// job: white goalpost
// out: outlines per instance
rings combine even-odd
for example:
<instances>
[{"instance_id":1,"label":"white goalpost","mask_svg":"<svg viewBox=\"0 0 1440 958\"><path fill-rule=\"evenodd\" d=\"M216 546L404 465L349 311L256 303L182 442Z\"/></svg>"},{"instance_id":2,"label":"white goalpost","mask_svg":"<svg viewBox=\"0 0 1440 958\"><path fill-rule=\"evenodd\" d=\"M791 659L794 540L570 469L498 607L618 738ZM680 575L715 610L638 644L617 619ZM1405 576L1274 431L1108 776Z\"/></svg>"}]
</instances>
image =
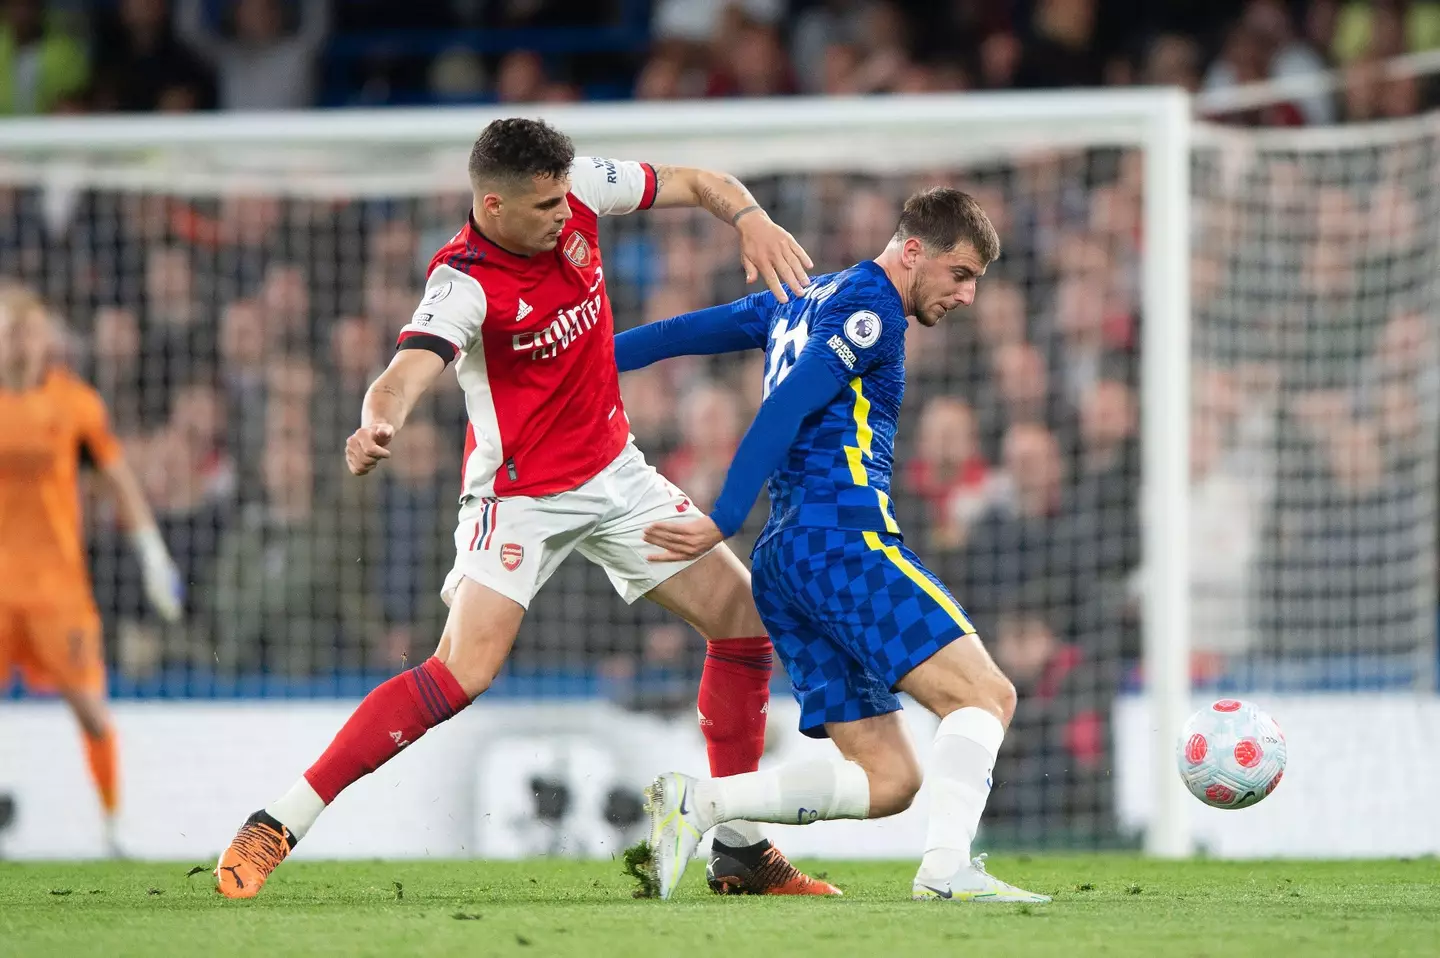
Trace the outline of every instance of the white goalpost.
<instances>
[{"instance_id":1,"label":"white goalpost","mask_svg":"<svg viewBox=\"0 0 1440 958\"><path fill-rule=\"evenodd\" d=\"M1430 687L1434 669L1434 446L1405 425L1434 426L1432 376L1395 358L1434 348L1436 234L1435 124L1275 133L1220 129L1193 120L1191 99L1171 89L564 106L531 111L573 136L580 153L722 169L740 175L827 272L878 252L908 191L941 182L972 190L995 219L1006 251L982 283L975 308L907 342L908 391L893 494L908 541L956 592L1021 690L1021 713L996 772L995 832L1024 844L1108 846L1136 840L1154 857L1186 857L1195 849L1194 805L1174 771L1174 747L1192 704L1192 664L1217 682L1278 689L1310 654L1314 673L1348 669L1361 688L1377 657L1414 666L1408 687ZM0 276L37 285L70 330L71 358L104 393L192 583L191 616L177 629L149 622L103 512L95 517L94 567L120 694L351 696L373 677L427 652L438 619L461 425L454 389L441 388L384 480L359 485L338 473L334 449L351 427L357 393L414 306L425 259L464 221L466 151L494 110L397 110L294 114L64 118L0 122ZM686 717L691 645L663 615L621 605L599 576L572 559L537 601L515 651L516 695L610 694L635 707ZM633 432L654 463L706 505L756 401L753 362L675 362L624 381ZM662 211L606 221L606 273L619 329L745 293L731 238L696 212ZM1312 245L1385 195L1388 171L1409 191L1386 207L1413 239L1399 252L1365 229L1351 238L1366 264L1313 356L1294 342L1329 296ZM1349 630L1305 647L1276 622L1325 600ZM1396 449L1382 481L1355 493L1344 481L1369 449ZM1240 545L1206 554L1217 520L1233 513ZM1344 540L1354 551L1325 558L1325 543ZM1141 775L1143 797L1115 794ZM1344 578L1369 562L1373 579Z\"/></svg>"}]
</instances>

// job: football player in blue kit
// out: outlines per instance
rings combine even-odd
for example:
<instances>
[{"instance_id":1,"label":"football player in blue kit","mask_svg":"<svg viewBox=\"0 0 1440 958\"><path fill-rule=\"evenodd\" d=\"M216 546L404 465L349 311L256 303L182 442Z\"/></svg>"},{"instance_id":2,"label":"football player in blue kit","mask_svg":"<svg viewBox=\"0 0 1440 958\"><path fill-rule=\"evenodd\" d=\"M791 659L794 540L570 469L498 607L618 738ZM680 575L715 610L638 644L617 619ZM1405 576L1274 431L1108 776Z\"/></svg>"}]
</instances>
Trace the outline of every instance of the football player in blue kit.
<instances>
[{"instance_id":1,"label":"football player in blue kit","mask_svg":"<svg viewBox=\"0 0 1440 958\"><path fill-rule=\"evenodd\" d=\"M909 198L888 247L875 259L815 280L802 294L783 304L768 292L627 331L614 341L621 372L673 356L764 349L764 400L736 454L710 516L666 520L645 531L658 560L695 559L738 531L767 478L772 511L753 551L752 592L801 705L801 731L834 741L841 759L811 760L724 778L700 779L670 771L648 788L654 875L662 898L670 898L704 833L733 818L801 825L820 820L882 818L908 809L922 783L922 769L901 716L897 692L904 691L940 718L929 765L931 804L926 846L911 892L916 899L988 902L1044 902L1050 899L991 877L970 850L990 789L994 761L1015 706L1015 691L981 644L964 610L903 542L890 503L895 433L905 385L905 338L909 316L927 328L974 298L978 280L999 253L999 236L974 198L956 189L932 188Z\"/></svg>"}]
</instances>

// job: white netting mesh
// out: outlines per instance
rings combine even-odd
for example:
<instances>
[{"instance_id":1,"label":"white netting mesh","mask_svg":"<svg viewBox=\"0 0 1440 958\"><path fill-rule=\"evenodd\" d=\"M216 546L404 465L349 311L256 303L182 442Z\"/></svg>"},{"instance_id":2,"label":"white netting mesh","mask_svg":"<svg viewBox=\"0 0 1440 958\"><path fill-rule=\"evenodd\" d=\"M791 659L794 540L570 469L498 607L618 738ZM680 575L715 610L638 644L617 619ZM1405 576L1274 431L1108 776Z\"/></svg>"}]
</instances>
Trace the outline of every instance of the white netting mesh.
<instances>
[{"instance_id":1,"label":"white netting mesh","mask_svg":"<svg viewBox=\"0 0 1440 958\"><path fill-rule=\"evenodd\" d=\"M192 590L185 624L162 629L144 608L135 568L105 506L91 510L93 560L118 693L353 695L432 649L446 611L435 594L448 567L464 412L452 376L416 414L382 474L360 481L346 474L340 452L365 390L415 302L426 260L465 217L463 150L397 146L369 153L354 148L268 152L263 177L160 149L113 154L102 163L61 150L0 159L0 271L39 286L71 329L72 361L102 390ZM1139 671L1139 359L1142 162L1136 149L968 149L965 159L902 175L813 172L804 153L744 172L756 194L828 270L874 255L889 236L900 201L915 188L948 182L975 191L999 229L1007 252L984 279L973 311L912 335L895 503L909 542L967 606L1025 702L1005 746L987 826L1053 842L1113 839L1110 704ZM1303 657L1312 676L1370 681L1379 658L1412 682L1433 657L1436 198L1434 129L1422 126L1317 148L1207 131L1195 153L1195 429L1194 638L1211 674L1264 682ZM702 646L686 628L645 603L624 607L600 570L571 558L532 607L500 692L597 692L680 713L691 708ZM676 361L627 376L622 387L639 444L670 478L708 506L759 396L759 356ZM606 274L620 328L736 297L744 292L732 232L698 212L663 211L605 222ZM743 554L760 523L762 503L735 548Z\"/></svg>"},{"instance_id":2,"label":"white netting mesh","mask_svg":"<svg viewBox=\"0 0 1440 958\"><path fill-rule=\"evenodd\" d=\"M1194 373L1193 645L1217 669L1340 688L1384 685L1430 687L1435 661L1435 448L1437 420L1436 279L1440 264L1440 214L1437 170L1440 124L1434 118L1386 127L1254 135L1208 129L1195 152Z\"/></svg>"}]
</instances>

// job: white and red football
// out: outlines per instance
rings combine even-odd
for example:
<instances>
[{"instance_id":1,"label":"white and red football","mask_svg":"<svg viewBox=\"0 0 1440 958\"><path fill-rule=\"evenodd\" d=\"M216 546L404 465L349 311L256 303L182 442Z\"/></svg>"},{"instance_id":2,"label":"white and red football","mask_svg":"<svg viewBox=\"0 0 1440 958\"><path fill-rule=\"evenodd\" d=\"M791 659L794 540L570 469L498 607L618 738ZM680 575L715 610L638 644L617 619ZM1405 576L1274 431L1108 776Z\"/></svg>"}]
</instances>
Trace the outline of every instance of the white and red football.
<instances>
[{"instance_id":1,"label":"white and red football","mask_svg":"<svg viewBox=\"0 0 1440 958\"><path fill-rule=\"evenodd\" d=\"M1198 711L1188 720L1178 742L1177 761L1180 776L1191 793L1202 802L1217 808L1238 809L1254 805L1270 794L1281 781L1286 762L1286 743L1283 733L1271 717L1253 704L1232 698L1217 700Z\"/></svg>"}]
</instances>

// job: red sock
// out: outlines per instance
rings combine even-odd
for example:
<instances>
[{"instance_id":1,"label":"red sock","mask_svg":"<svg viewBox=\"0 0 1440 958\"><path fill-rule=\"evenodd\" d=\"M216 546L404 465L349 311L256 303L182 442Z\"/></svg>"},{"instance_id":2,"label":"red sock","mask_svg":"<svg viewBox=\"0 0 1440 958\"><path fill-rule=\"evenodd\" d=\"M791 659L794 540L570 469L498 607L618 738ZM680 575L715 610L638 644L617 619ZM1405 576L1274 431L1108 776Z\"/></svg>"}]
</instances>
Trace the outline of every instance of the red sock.
<instances>
[{"instance_id":1,"label":"red sock","mask_svg":"<svg viewBox=\"0 0 1440 958\"><path fill-rule=\"evenodd\" d=\"M772 661L772 646L767 636L709 641L697 702L712 775L721 777L756 771L764 748Z\"/></svg>"},{"instance_id":2,"label":"red sock","mask_svg":"<svg viewBox=\"0 0 1440 958\"><path fill-rule=\"evenodd\" d=\"M327 805L347 786L378 768L433 727L447 720L469 704L470 700L445 664L433 655L422 664L386 681L369 693L345 724L319 759L305 774L305 778Z\"/></svg>"}]
</instances>

